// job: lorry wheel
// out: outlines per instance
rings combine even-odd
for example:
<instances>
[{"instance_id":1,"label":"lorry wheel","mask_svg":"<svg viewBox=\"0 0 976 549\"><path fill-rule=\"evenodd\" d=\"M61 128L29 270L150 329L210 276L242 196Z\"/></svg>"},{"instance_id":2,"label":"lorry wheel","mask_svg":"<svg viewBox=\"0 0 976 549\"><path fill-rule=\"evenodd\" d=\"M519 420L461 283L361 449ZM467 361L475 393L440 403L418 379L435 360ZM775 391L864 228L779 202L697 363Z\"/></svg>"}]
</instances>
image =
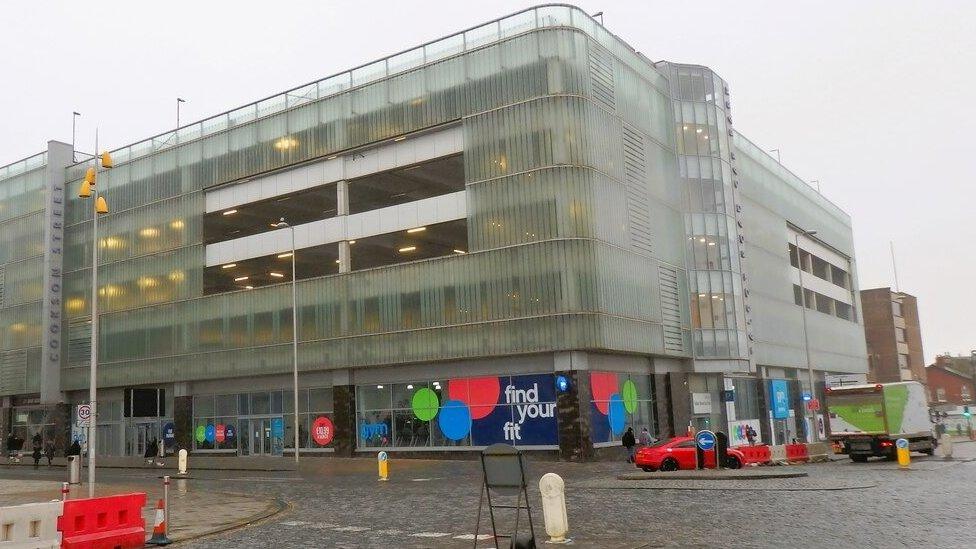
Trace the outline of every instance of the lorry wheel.
<instances>
[{"instance_id":1,"label":"lorry wheel","mask_svg":"<svg viewBox=\"0 0 976 549\"><path fill-rule=\"evenodd\" d=\"M850 458L853 462L859 463L863 463L867 462L868 456L862 455L851 455Z\"/></svg>"},{"instance_id":2,"label":"lorry wheel","mask_svg":"<svg viewBox=\"0 0 976 549\"><path fill-rule=\"evenodd\" d=\"M930 449L925 449L919 451L922 453L931 456L933 456L935 452L935 448L928 448Z\"/></svg>"}]
</instances>

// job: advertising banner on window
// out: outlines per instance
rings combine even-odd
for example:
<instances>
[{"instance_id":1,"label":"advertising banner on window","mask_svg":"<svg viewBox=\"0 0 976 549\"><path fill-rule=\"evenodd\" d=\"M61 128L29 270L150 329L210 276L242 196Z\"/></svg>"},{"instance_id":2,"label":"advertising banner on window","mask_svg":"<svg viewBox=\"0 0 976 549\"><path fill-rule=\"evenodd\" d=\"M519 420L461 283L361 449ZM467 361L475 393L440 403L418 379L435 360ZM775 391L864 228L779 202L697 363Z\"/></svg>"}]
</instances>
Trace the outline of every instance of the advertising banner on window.
<instances>
[{"instance_id":1,"label":"advertising banner on window","mask_svg":"<svg viewBox=\"0 0 976 549\"><path fill-rule=\"evenodd\" d=\"M772 415L774 419L787 419L790 415L789 392L788 380L770 380L770 399L772 411Z\"/></svg>"}]
</instances>

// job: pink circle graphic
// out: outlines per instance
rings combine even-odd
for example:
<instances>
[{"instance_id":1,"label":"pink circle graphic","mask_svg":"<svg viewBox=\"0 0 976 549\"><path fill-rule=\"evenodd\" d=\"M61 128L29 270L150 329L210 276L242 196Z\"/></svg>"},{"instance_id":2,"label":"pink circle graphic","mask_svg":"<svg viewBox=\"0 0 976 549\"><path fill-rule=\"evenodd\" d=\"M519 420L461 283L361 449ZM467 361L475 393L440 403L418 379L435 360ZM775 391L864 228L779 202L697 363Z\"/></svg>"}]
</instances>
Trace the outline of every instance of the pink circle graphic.
<instances>
[{"instance_id":1,"label":"pink circle graphic","mask_svg":"<svg viewBox=\"0 0 976 549\"><path fill-rule=\"evenodd\" d=\"M590 376L591 392L594 403L599 411L604 415L608 415L609 411L609 403L611 395L618 393L619 382L617 373L601 372L591 372Z\"/></svg>"},{"instance_id":2,"label":"pink circle graphic","mask_svg":"<svg viewBox=\"0 0 976 549\"><path fill-rule=\"evenodd\" d=\"M472 420L482 419L491 413L498 402L500 391L499 379L495 377L479 377L449 380L448 385L448 396L450 400L456 400L467 404L470 410Z\"/></svg>"}]
</instances>

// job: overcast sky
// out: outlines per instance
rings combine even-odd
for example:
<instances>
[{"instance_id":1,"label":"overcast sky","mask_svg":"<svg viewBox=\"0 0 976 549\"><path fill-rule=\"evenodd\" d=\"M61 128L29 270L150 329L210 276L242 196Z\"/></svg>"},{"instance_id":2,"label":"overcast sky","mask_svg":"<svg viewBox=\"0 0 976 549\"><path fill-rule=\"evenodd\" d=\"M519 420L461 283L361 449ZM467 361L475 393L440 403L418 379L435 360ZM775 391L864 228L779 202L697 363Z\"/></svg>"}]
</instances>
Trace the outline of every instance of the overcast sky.
<instances>
[{"instance_id":1,"label":"overcast sky","mask_svg":"<svg viewBox=\"0 0 976 549\"><path fill-rule=\"evenodd\" d=\"M970 311L976 310L976 291L965 290L976 271L976 217L976 148L972 139L976 125L976 1L911 2L897 1L822 2L740 1L644 2L581 1L578 5L589 12L605 11L605 25L648 57L709 65L731 84L735 128L766 149L780 148L783 163L806 180L820 179L823 193L853 216L860 287L894 286L889 241L895 242L900 288L919 297L926 359L947 351L968 354L976 345ZM343 2L194 1L130 2L6 2L0 22L0 166L45 149L47 139L71 141L71 111L81 111L77 142L80 150L91 150L95 125L100 127L100 143L112 149L175 127L175 97L184 97L183 122L199 119L532 5L519 1Z\"/></svg>"}]
</instances>

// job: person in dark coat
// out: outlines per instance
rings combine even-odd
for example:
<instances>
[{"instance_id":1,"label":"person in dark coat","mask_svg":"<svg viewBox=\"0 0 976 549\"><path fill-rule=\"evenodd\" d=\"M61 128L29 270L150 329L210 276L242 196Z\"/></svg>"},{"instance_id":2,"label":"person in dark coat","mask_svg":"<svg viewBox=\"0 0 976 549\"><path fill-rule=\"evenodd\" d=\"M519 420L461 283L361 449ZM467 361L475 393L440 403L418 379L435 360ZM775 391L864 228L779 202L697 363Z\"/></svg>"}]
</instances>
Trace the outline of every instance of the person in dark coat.
<instances>
[{"instance_id":1,"label":"person in dark coat","mask_svg":"<svg viewBox=\"0 0 976 549\"><path fill-rule=\"evenodd\" d=\"M32 456L34 463L34 469L38 468L40 461L42 457L42 439L40 433L37 433L32 439Z\"/></svg>"},{"instance_id":2,"label":"person in dark coat","mask_svg":"<svg viewBox=\"0 0 976 549\"><path fill-rule=\"evenodd\" d=\"M71 456L81 456L81 449L79 441L76 438L66 451L66 457Z\"/></svg>"},{"instance_id":3,"label":"person in dark coat","mask_svg":"<svg viewBox=\"0 0 976 549\"><path fill-rule=\"evenodd\" d=\"M632 427L628 427L621 440L622 444L628 451L628 462L633 463L635 458L636 444L636 439Z\"/></svg>"},{"instance_id":4,"label":"person in dark coat","mask_svg":"<svg viewBox=\"0 0 976 549\"><path fill-rule=\"evenodd\" d=\"M55 446L53 441L48 441L45 446L44 450L44 454L47 460L48 466L52 466L52 461L55 455Z\"/></svg>"}]
</instances>

